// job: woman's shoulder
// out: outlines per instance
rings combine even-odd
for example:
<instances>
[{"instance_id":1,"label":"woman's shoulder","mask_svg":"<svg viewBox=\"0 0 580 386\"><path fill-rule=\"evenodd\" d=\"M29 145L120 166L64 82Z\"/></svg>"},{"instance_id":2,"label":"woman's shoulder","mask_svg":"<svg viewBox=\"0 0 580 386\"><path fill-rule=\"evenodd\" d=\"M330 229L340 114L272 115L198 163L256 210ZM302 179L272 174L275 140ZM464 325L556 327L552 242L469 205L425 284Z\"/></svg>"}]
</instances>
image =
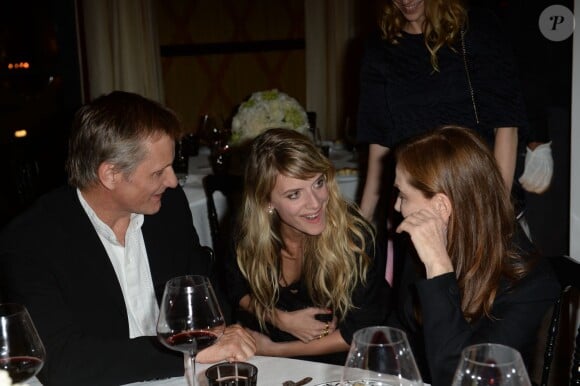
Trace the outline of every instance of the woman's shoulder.
<instances>
[{"instance_id":1,"label":"woman's shoulder","mask_svg":"<svg viewBox=\"0 0 580 386\"><path fill-rule=\"evenodd\" d=\"M68 185L64 185L47 192L38 198L27 208L8 222L0 231L9 231L25 234L35 230L42 234L55 231L70 222L71 217L76 219L85 217L77 195L76 189Z\"/></svg>"},{"instance_id":2,"label":"woman's shoulder","mask_svg":"<svg viewBox=\"0 0 580 386\"><path fill-rule=\"evenodd\" d=\"M510 292L514 291L515 293L524 294L528 297L532 298L537 297L543 299L548 299L555 300L560 292L560 284L550 261L547 257L534 253L522 256L525 263L526 271L522 278L508 287Z\"/></svg>"}]
</instances>

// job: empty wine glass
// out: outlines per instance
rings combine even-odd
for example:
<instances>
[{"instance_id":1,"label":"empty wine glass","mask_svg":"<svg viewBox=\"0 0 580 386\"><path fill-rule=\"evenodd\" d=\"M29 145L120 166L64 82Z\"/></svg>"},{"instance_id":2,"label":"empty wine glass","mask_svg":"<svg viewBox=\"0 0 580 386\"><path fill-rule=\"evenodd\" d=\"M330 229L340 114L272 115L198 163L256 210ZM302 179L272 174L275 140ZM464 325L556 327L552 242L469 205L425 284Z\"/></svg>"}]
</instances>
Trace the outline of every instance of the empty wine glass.
<instances>
[{"instance_id":1,"label":"empty wine glass","mask_svg":"<svg viewBox=\"0 0 580 386\"><path fill-rule=\"evenodd\" d=\"M0 369L7 371L13 382L18 383L26 381L36 375L42 367L46 356L45 349L27 310L24 306L13 303L0 304Z\"/></svg>"},{"instance_id":2,"label":"empty wine glass","mask_svg":"<svg viewBox=\"0 0 580 386\"><path fill-rule=\"evenodd\" d=\"M202 137L210 148L210 161L215 174L227 174L229 165L228 162L229 161L228 157L230 148L228 142L231 136L231 130L222 118L216 118L206 114L201 117L200 132Z\"/></svg>"},{"instance_id":3,"label":"empty wine glass","mask_svg":"<svg viewBox=\"0 0 580 386\"><path fill-rule=\"evenodd\" d=\"M195 357L199 351L210 346L222 335L225 328L224 318L209 279L203 276L191 275L171 279L166 284L161 304L157 328L158 337L163 344L171 349L183 352L184 360L185 376L190 386L196 386Z\"/></svg>"},{"instance_id":4,"label":"empty wine glass","mask_svg":"<svg viewBox=\"0 0 580 386\"><path fill-rule=\"evenodd\" d=\"M221 117L217 117L205 114L201 116L199 131L200 135L211 149L216 149L223 148L227 143L231 135L231 130L226 123L225 119Z\"/></svg>"},{"instance_id":5,"label":"empty wine glass","mask_svg":"<svg viewBox=\"0 0 580 386\"><path fill-rule=\"evenodd\" d=\"M501 386L527 386L531 385L527 372L520 354L517 350L507 346L499 344L484 343L470 346L463 350L459 364L454 377L453 386L482 386L486 385Z\"/></svg>"},{"instance_id":6,"label":"empty wine glass","mask_svg":"<svg viewBox=\"0 0 580 386\"><path fill-rule=\"evenodd\" d=\"M360 384L371 386L418 386L423 385L421 377L405 333L398 329L382 326L375 326L361 329L355 332L343 371L341 386Z\"/></svg>"}]
</instances>

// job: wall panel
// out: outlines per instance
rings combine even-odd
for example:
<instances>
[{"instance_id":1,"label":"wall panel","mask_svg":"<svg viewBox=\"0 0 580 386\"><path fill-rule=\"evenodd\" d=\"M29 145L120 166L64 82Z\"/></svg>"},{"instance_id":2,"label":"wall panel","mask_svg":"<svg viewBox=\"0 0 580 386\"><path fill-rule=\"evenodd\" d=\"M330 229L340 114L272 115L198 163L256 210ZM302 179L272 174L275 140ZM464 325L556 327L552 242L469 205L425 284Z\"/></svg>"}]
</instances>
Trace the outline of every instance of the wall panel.
<instances>
[{"instance_id":1,"label":"wall panel","mask_svg":"<svg viewBox=\"0 0 580 386\"><path fill-rule=\"evenodd\" d=\"M208 114L228 119L239 103L248 97L252 92L265 89L276 88L289 94L305 104L304 0L261 0L245 1L225 0L205 1L157 0L158 22L166 103L180 115L188 129L196 131L201 114Z\"/></svg>"}]
</instances>

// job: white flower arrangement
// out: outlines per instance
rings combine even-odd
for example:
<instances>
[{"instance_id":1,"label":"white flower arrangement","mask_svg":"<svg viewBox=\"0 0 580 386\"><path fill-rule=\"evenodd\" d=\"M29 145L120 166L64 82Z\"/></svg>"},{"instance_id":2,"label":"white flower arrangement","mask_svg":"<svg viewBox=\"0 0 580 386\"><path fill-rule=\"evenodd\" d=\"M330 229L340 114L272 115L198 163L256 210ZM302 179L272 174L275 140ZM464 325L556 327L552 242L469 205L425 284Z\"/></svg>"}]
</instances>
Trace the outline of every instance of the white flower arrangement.
<instances>
[{"instance_id":1,"label":"white flower arrangement","mask_svg":"<svg viewBox=\"0 0 580 386\"><path fill-rule=\"evenodd\" d=\"M251 140L263 132L271 128L285 128L295 130L304 134L308 134L309 126L306 112L297 100L275 89L253 93L249 99L240 105L237 112L232 121L232 135L230 141L230 145L239 145Z\"/></svg>"},{"instance_id":2,"label":"white flower arrangement","mask_svg":"<svg viewBox=\"0 0 580 386\"><path fill-rule=\"evenodd\" d=\"M12 380L7 371L3 370L0 370L0 386L29 386L26 384L14 384L13 385Z\"/></svg>"}]
</instances>

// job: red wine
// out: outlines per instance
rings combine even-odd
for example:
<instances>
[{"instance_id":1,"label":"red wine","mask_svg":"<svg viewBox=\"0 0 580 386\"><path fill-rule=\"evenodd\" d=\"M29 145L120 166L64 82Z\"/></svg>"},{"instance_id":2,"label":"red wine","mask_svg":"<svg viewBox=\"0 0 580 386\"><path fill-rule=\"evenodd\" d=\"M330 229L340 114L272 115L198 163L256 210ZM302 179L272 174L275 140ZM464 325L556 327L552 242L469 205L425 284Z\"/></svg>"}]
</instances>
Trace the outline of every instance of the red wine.
<instances>
[{"instance_id":1,"label":"red wine","mask_svg":"<svg viewBox=\"0 0 580 386\"><path fill-rule=\"evenodd\" d=\"M12 380L13 383L17 383L25 381L34 376L39 371L43 364L42 360L38 358L26 356L21 356L17 357L0 358L0 369L7 371Z\"/></svg>"},{"instance_id":2,"label":"red wine","mask_svg":"<svg viewBox=\"0 0 580 386\"><path fill-rule=\"evenodd\" d=\"M215 343L217 337L214 333L207 331L187 331L172 335L163 335L162 337L165 341L166 345L176 350L187 352L192 351L196 353L210 346Z\"/></svg>"}]
</instances>

